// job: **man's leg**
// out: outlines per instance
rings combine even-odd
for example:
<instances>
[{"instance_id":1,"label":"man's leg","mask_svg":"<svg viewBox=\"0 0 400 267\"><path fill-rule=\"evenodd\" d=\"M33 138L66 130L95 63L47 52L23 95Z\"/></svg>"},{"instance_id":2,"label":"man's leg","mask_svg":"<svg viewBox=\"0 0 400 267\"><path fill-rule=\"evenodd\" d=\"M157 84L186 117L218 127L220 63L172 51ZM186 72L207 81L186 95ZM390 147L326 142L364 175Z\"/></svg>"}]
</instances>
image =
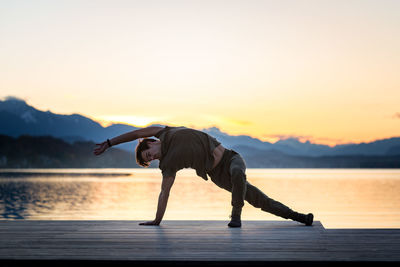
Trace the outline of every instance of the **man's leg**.
<instances>
[{"instance_id":1,"label":"man's leg","mask_svg":"<svg viewBox=\"0 0 400 267\"><path fill-rule=\"evenodd\" d=\"M283 204L272 199L267 196L260 190L246 181L246 176L245 172L246 168L245 163L241 156L238 154L233 156L229 164L229 172L227 167L215 173L210 173L211 180L218 186L232 193L232 219L228 226L233 227L241 227L241 219L240 219L242 207L244 206L244 199L255 207L260 208L264 211L268 212L286 219L290 219L304 223L307 225L311 225L313 220L313 215L311 214L306 215L295 212Z\"/></svg>"},{"instance_id":2,"label":"man's leg","mask_svg":"<svg viewBox=\"0 0 400 267\"><path fill-rule=\"evenodd\" d=\"M246 166L244 161L242 157L238 154L232 157L229 169L231 184L232 201L231 202L232 206L231 221L227 226L234 227L241 227L241 219L240 219L242 208L244 205L244 201L246 193L246 173L245 175Z\"/></svg>"},{"instance_id":3,"label":"man's leg","mask_svg":"<svg viewBox=\"0 0 400 267\"><path fill-rule=\"evenodd\" d=\"M266 195L260 190L256 187L247 182L247 188L245 197L246 201L255 207L260 208L264 211L274 214L274 215L282 217L286 219L291 219L303 223L307 225L311 225L313 221L313 215L311 214L306 215L294 211L288 207L281 203L270 198Z\"/></svg>"}]
</instances>

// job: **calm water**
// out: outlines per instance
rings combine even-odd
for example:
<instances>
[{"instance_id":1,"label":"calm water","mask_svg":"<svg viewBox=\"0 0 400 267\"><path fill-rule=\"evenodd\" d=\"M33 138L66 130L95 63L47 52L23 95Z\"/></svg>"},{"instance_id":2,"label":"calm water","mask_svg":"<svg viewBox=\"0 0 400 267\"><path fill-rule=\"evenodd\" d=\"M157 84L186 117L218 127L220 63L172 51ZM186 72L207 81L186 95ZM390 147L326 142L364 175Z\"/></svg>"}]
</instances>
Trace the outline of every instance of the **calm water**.
<instances>
[{"instance_id":1,"label":"calm water","mask_svg":"<svg viewBox=\"0 0 400 267\"><path fill-rule=\"evenodd\" d=\"M21 174L21 170L0 170L0 220L11 220L16 219L35 220L149 220L154 218L161 181L159 169L55 169L51 170L28 169ZM320 220L326 228L400 228L400 170L366 169L247 169L247 180L269 196L300 212L313 212L316 220ZM186 169L179 172L172 190L164 220L228 220L230 209L230 193L219 188L210 181L206 181L196 176L193 170ZM255 208L246 203L243 213L243 220L282 220L280 218Z\"/></svg>"}]
</instances>

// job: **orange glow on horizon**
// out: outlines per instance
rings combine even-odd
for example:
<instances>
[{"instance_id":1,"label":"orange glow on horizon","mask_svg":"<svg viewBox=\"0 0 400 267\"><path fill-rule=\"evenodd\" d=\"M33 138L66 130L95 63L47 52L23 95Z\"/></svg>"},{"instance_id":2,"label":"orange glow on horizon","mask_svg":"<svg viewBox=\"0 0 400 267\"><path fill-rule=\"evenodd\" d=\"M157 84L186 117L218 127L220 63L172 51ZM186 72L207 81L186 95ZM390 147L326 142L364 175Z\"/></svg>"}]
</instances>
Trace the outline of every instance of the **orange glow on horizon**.
<instances>
[{"instance_id":1,"label":"orange glow on horizon","mask_svg":"<svg viewBox=\"0 0 400 267\"><path fill-rule=\"evenodd\" d=\"M218 128L223 133L233 136L244 135L258 139L264 142L268 142L273 144L279 141L291 138L296 139L302 143L309 142L313 144L324 145L332 147L338 145L368 143L383 139L395 137L397 136L389 136L376 139L371 138L367 139L355 138L351 140L345 139L338 139L325 137L311 136L282 135L256 135L249 132L243 132L241 129L238 133L238 128L222 127L216 124L204 125L200 127L189 123L168 123L160 122L160 120L153 120L149 117L131 116L100 116L93 119L104 127L107 127L111 125L120 123L136 127L141 128L156 124L161 125L166 125L174 127L183 126L199 130L208 129L214 127Z\"/></svg>"},{"instance_id":2,"label":"orange glow on horizon","mask_svg":"<svg viewBox=\"0 0 400 267\"><path fill-rule=\"evenodd\" d=\"M155 118L141 116L121 115L116 115L118 116L100 116L93 118L104 127L107 127L113 124L120 124L118 123L130 125L136 127L145 127L152 124L155 120Z\"/></svg>"}]
</instances>

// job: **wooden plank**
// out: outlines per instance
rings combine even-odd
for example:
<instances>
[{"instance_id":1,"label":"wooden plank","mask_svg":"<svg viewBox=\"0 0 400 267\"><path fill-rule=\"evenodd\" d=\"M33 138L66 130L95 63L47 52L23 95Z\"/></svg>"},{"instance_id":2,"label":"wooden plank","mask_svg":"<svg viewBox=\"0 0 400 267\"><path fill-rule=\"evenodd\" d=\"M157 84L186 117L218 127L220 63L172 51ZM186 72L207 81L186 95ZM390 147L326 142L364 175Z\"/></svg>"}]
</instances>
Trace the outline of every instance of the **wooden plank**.
<instances>
[{"instance_id":1,"label":"wooden plank","mask_svg":"<svg viewBox=\"0 0 400 267\"><path fill-rule=\"evenodd\" d=\"M225 221L165 221L159 226L139 226L137 221L0 221L0 260L15 259L100 260L119 260L202 261L361 261L400 261L400 229L325 229L320 222L314 222L313 227L307 227L292 221L243 221L243 228L237 229L228 228Z\"/></svg>"}]
</instances>

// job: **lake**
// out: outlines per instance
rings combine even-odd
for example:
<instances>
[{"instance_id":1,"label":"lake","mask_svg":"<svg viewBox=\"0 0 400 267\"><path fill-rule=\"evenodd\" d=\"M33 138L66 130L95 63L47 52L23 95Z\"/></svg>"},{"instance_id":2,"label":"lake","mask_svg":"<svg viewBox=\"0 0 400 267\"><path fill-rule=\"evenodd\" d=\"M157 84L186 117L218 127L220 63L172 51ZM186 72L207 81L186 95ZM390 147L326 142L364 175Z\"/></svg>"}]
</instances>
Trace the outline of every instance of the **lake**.
<instances>
[{"instance_id":1,"label":"lake","mask_svg":"<svg viewBox=\"0 0 400 267\"><path fill-rule=\"evenodd\" d=\"M154 219L161 182L160 169L7 169L2 169L0 173L0 220L138 220L145 221ZM259 188L270 197L285 204L294 210L305 213L313 212L316 220L321 221L325 228L400 228L400 169L247 169L247 180ZM164 220L224 220L229 221L231 196L229 192L219 188L210 181L205 181L196 175L194 170L186 169L179 171L170 195ZM246 202L242 215L242 220L285 220L255 208Z\"/></svg>"}]
</instances>

